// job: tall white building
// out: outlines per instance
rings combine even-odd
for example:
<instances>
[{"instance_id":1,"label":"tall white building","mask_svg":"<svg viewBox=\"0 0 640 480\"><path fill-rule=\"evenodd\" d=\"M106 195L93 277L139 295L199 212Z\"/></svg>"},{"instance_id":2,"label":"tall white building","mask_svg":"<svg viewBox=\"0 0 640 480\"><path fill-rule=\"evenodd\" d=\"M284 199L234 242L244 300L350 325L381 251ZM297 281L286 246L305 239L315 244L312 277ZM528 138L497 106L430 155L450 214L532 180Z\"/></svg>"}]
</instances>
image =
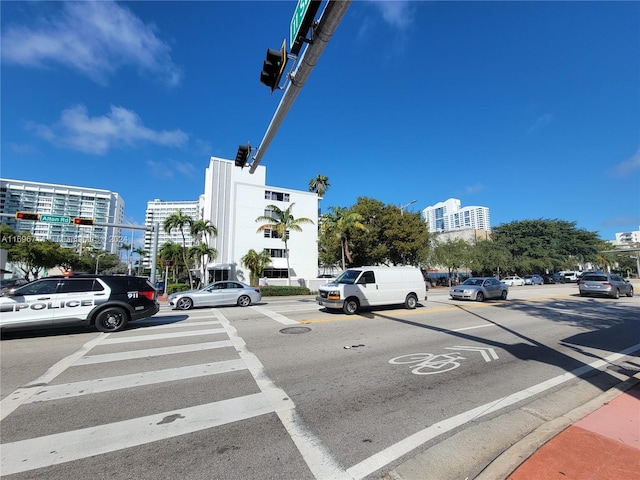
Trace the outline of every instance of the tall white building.
<instances>
[{"instance_id":1,"label":"tall white building","mask_svg":"<svg viewBox=\"0 0 640 480\"><path fill-rule=\"evenodd\" d=\"M273 279L287 277L287 262L284 242L272 231L257 232L261 224L256 222L257 217L270 215L267 205L274 205L285 211L289 206L294 217L311 219L315 224L303 224L301 232L289 231L288 246L291 278L316 278L318 266L318 197L316 193L266 186L266 168L262 165L258 166L254 173L250 174L247 168L243 169L236 167L233 161L211 157L205 176L205 190L201 200L203 219L208 220L217 228L218 236L210 239L210 246L217 250L217 256L208 266L211 281L237 276L249 282L250 271L242 266L240 259L252 249L260 253L264 248L271 254L272 264L265 272L265 277Z\"/></svg>"},{"instance_id":2,"label":"tall white building","mask_svg":"<svg viewBox=\"0 0 640 480\"><path fill-rule=\"evenodd\" d=\"M425 208L422 212L423 217L428 225L429 232L436 233L470 229L490 231L490 222L489 209L486 207L476 206L472 206L461 208L461 203L459 199L451 198L447 200Z\"/></svg>"},{"instance_id":3,"label":"tall white building","mask_svg":"<svg viewBox=\"0 0 640 480\"><path fill-rule=\"evenodd\" d=\"M37 240L50 240L58 242L64 247L79 248L84 244L88 243L97 248L116 254L122 241L120 228L101 226L78 226L70 223L72 218L77 217L93 218L96 223L105 223L122 224L124 217L124 201L117 193L101 189L7 179L0 179L0 213L13 214L20 211L31 212L64 218L57 223L51 223L40 221L23 221L8 217L0 217L1 222L20 232L28 232L34 235Z\"/></svg>"},{"instance_id":4,"label":"tall white building","mask_svg":"<svg viewBox=\"0 0 640 480\"><path fill-rule=\"evenodd\" d=\"M197 201L163 201L158 199L148 202L145 217L145 226L149 227L159 223L158 242L159 247L165 243L170 242L174 242L180 245L183 245L182 233L177 229L172 229L170 233L165 232L163 228L164 221L180 209L184 215L196 220L201 219L201 212ZM144 249L148 252L152 252L152 234L149 230L145 232ZM187 227L184 232L187 247L194 246L195 241ZM147 263L148 259L147 257L144 262Z\"/></svg>"}]
</instances>

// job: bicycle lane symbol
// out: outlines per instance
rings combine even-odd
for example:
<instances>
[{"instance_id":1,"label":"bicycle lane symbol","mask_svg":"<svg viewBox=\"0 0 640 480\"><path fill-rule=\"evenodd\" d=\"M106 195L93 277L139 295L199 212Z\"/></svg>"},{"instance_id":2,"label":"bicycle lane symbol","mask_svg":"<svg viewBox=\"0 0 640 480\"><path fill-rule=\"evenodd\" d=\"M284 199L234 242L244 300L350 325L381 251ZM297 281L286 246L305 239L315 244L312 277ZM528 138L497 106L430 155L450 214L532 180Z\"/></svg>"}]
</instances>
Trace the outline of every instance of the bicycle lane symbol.
<instances>
[{"instance_id":1,"label":"bicycle lane symbol","mask_svg":"<svg viewBox=\"0 0 640 480\"><path fill-rule=\"evenodd\" d=\"M462 364L458 361L467 359L461 356L459 351L443 354L421 353L417 353L399 356L389 360L389 364L395 364L399 365L404 364L413 365L411 372L417 375L427 375L443 373L457 368ZM492 348L480 347L456 346L458 347L446 347L446 349L451 350L475 351L481 354L486 363L498 359L498 356Z\"/></svg>"}]
</instances>

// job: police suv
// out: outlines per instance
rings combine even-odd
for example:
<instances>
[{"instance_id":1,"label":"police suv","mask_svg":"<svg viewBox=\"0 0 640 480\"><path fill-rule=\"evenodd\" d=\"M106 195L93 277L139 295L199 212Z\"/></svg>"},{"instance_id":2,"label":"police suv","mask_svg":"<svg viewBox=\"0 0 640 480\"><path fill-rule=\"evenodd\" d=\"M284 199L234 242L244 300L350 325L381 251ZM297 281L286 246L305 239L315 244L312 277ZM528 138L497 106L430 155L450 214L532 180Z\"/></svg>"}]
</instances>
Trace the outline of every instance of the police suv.
<instances>
[{"instance_id":1,"label":"police suv","mask_svg":"<svg viewBox=\"0 0 640 480\"><path fill-rule=\"evenodd\" d=\"M23 286L4 292L0 298L0 329L39 327L48 327L58 325L94 325L100 332L116 332L125 328L128 322L149 317L157 313L159 309L156 290L145 278L132 276L75 274L68 276L53 276L34 281Z\"/></svg>"}]
</instances>

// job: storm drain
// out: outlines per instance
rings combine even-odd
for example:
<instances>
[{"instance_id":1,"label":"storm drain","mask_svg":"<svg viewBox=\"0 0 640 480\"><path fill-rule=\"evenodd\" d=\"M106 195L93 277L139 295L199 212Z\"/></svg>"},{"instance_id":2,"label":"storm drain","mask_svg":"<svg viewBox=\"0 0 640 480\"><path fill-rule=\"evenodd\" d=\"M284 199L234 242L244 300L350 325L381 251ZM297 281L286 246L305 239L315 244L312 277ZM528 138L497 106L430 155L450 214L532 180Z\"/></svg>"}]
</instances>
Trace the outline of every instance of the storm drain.
<instances>
[{"instance_id":1,"label":"storm drain","mask_svg":"<svg viewBox=\"0 0 640 480\"><path fill-rule=\"evenodd\" d=\"M279 331L280 333L287 334L300 334L307 333L311 331L311 328L307 327L288 327L280 330Z\"/></svg>"}]
</instances>

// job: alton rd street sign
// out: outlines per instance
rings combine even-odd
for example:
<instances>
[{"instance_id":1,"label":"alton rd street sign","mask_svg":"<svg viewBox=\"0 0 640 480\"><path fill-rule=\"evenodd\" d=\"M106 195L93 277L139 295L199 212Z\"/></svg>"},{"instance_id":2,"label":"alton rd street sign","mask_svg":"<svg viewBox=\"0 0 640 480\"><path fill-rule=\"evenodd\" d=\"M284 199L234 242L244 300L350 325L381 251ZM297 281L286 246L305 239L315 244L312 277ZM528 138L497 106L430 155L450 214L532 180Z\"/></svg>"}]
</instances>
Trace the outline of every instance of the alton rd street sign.
<instances>
[{"instance_id":1,"label":"alton rd street sign","mask_svg":"<svg viewBox=\"0 0 640 480\"><path fill-rule=\"evenodd\" d=\"M40 214L40 219L38 219L42 222L62 224L71 224L71 217L66 216L52 215Z\"/></svg>"}]
</instances>

